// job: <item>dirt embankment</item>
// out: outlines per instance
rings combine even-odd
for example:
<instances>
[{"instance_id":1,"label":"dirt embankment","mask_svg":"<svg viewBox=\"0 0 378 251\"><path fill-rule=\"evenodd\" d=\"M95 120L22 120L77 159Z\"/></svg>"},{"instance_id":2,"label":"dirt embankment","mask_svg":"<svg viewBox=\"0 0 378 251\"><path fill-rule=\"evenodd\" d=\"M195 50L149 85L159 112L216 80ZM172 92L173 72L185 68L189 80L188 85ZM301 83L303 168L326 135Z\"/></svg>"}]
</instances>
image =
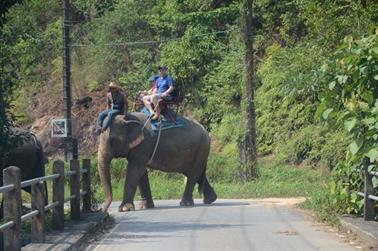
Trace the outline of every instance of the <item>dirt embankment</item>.
<instances>
[{"instance_id":1,"label":"dirt embankment","mask_svg":"<svg viewBox=\"0 0 378 251\"><path fill-rule=\"evenodd\" d=\"M97 151L97 137L94 133L95 121L99 112L106 107L105 99L106 95L106 90L100 90L72 99L72 129L73 137L78 139L80 156L89 156L93 154ZM51 120L57 118L64 118L64 105L63 100L56 100L56 103L47 95L42 93L37 95L29 108L29 113L34 121L31 127L31 131L34 132L41 141L43 145L45 154L49 159L56 158L62 158L64 155L64 146L62 138L51 138Z\"/></svg>"}]
</instances>

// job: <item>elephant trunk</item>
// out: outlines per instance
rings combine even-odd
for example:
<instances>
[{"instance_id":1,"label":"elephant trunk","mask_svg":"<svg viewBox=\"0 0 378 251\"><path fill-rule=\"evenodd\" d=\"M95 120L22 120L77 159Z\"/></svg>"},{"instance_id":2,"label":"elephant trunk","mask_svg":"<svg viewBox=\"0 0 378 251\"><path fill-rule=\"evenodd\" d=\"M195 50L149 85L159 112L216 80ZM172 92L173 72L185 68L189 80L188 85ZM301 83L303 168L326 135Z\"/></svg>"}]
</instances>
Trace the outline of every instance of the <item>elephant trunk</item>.
<instances>
[{"instance_id":1,"label":"elephant trunk","mask_svg":"<svg viewBox=\"0 0 378 251\"><path fill-rule=\"evenodd\" d=\"M110 166L112 158L111 154L106 153L105 149L102 149L101 144L100 145L100 146L98 154L98 168L100 179L104 189L105 196L105 200L103 206L103 210L105 213L108 209L112 201L112 192L111 181Z\"/></svg>"}]
</instances>

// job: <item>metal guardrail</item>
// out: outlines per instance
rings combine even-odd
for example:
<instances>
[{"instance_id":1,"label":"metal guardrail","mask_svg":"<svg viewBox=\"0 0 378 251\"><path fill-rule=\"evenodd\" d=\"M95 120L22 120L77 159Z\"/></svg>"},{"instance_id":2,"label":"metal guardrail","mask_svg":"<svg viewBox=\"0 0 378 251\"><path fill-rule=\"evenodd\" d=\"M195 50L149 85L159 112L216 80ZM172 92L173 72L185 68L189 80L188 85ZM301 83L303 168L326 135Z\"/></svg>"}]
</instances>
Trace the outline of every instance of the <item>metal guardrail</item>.
<instances>
[{"instance_id":1,"label":"metal guardrail","mask_svg":"<svg viewBox=\"0 0 378 251\"><path fill-rule=\"evenodd\" d=\"M13 190L15 187L13 184L9 184L11 185L8 185L0 187L0 193L5 193Z\"/></svg>"},{"instance_id":2,"label":"metal guardrail","mask_svg":"<svg viewBox=\"0 0 378 251\"><path fill-rule=\"evenodd\" d=\"M14 226L15 222L14 224L14 221L10 221L0 226L0 231L4 231L4 230Z\"/></svg>"},{"instance_id":3,"label":"metal guardrail","mask_svg":"<svg viewBox=\"0 0 378 251\"><path fill-rule=\"evenodd\" d=\"M59 205L59 202L54 202L45 206L45 211L47 211L54 208L55 207Z\"/></svg>"},{"instance_id":4,"label":"metal guardrail","mask_svg":"<svg viewBox=\"0 0 378 251\"><path fill-rule=\"evenodd\" d=\"M28 180L21 182L21 188L22 188L33 185L39 182L51 180L53 180L60 177L60 175L59 174L55 174L53 175L45 176L36 178L34 179Z\"/></svg>"},{"instance_id":5,"label":"metal guardrail","mask_svg":"<svg viewBox=\"0 0 378 251\"><path fill-rule=\"evenodd\" d=\"M75 175L76 175L76 171L68 171L64 173L65 178L66 177L69 177Z\"/></svg>"},{"instance_id":6,"label":"metal guardrail","mask_svg":"<svg viewBox=\"0 0 378 251\"><path fill-rule=\"evenodd\" d=\"M20 181L21 173L20 168L14 167L9 167L3 170L3 182L4 186L0 187L0 193L4 193L4 205L3 212L5 223L0 226L0 230L4 235L4 250L21 250L21 242L20 238L21 222L32 219L32 241L37 242L43 242L45 234L45 212L52 209L53 211L53 230L64 230L64 203L70 200L71 212L70 216L72 220L79 220L81 214L80 205L82 197L82 212L90 212L91 204L90 173L90 159L85 159L82 163L83 169L80 168L80 164L78 160L71 160L70 165L70 171L64 172L64 165L62 161L55 161L53 165L53 170L54 174L24 181ZM24 215L21 215L21 207L22 203L21 196L21 188L32 186L31 201L32 199L32 211ZM53 202L45 206L46 197L44 183L42 183L48 181L53 181ZM70 190L71 195L66 199L64 199L64 178L70 177Z\"/></svg>"},{"instance_id":7,"label":"metal guardrail","mask_svg":"<svg viewBox=\"0 0 378 251\"><path fill-rule=\"evenodd\" d=\"M39 211L38 210L34 210L26 214L21 216L21 222L25 221L26 220L30 219L35 216L39 214Z\"/></svg>"},{"instance_id":8,"label":"metal guardrail","mask_svg":"<svg viewBox=\"0 0 378 251\"><path fill-rule=\"evenodd\" d=\"M378 172L374 171L369 171L368 169L370 164L370 160L366 157L363 162L364 184L364 192L356 192L356 194L363 197L364 199L364 220L366 221L370 221L374 220L375 216L375 202L378 202L378 196L374 195L374 190L373 183L372 181L373 177L378 177Z\"/></svg>"},{"instance_id":9,"label":"metal guardrail","mask_svg":"<svg viewBox=\"0 0 378 251\"><path fill-rule=\"evenodd\" d=\"M77 196L76 195L72 195L69 197L64 199L64 202L67 202L73 200L71 199L76 199Z\"/></svg>"}]
</instances>

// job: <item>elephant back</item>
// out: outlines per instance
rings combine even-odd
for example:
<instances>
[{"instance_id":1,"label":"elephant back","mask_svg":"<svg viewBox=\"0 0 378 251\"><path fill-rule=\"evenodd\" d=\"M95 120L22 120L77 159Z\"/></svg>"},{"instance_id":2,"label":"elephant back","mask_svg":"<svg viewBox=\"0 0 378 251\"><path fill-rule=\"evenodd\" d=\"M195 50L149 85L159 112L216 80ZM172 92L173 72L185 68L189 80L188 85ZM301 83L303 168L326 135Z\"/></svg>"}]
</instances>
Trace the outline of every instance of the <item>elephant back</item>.
<instances>
[{"instance_id":1,"label":"elephant back","mask_svg":"<svg viewBox=\"0 0 378 251\"><path fill-rule=\"evenodd\" d=\"M15 134L20 136L20 140L19 145L12 149L10 151L2 161L1 166L1 170L9 166L16 166L21 169L22 179L23 180L31 179L36 177L45 176L45 158L42 145L35 135L27 131L20 129L14 129Z\"/></svg>"}]
</instances>

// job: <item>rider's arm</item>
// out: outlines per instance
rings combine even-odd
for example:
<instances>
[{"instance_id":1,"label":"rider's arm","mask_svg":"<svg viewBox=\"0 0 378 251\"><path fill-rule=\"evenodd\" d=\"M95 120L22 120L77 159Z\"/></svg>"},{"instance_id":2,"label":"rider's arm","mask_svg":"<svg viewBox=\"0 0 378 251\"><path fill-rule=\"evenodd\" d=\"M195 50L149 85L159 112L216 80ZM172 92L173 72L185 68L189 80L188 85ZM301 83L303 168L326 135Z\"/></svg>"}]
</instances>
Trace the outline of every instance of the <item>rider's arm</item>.
<instances>
[{"instance_id":1,"label":"rider's arm","mask_svg":"<svg viewBox=\"0 0 378 251\"><path fill-rule=\"evenodd\" d=\"M156 92L156 86L155 86L151 87L151 88L148 92L149 95L157 93Z\"/></svg>"},{"instance_id":2,"label":"rider's arm","mask_svg":"<svg viewBox=\"0 0 378 251\"><path fill-rule=\"evenodd\" d=\"M162 92L162 97L166 97L168 95L173 91L174 87L172 86L170 86L163 94Z\"/></svg>"},{"instance_id":3,"label":"rider's arm","mask_svg":"<svg viewBox=\"0 0 378 251\"><path fill-rule=\"evenodd\" d=\"M111 93L107 93L107 109L111 109L112 100L111 97Z\"/></svg>"},{"instance_id":4,"label":"rider's arm","mask_svg":"<svg viewBox=\"0 0 378 251\"><path fill-rule=\"evenodd\" d=\"M170 94L173 90L174 89L173 84L173 79L169 76L167 76L167 79L169 87L163 94L162 92L162 97L165 97Z\"/></svg>"}]
</instances>

